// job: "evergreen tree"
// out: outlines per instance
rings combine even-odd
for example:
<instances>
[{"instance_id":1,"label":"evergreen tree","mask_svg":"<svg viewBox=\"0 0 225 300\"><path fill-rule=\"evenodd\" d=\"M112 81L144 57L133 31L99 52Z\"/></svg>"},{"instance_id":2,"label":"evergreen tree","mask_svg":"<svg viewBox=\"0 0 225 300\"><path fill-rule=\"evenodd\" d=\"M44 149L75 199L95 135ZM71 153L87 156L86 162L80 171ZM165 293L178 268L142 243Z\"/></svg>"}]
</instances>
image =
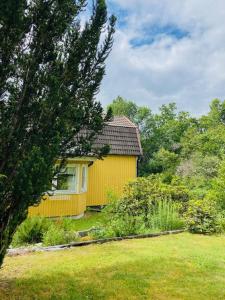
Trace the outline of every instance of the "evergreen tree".
<instances>
[{"instance_id":1,"label":"evergreen tree","mask_svg":"<svg viewBox=\"0 0 225 300\"><path fill-rule=\"evenodd\" d=\"M77 155L81 156L89 153L95 136L102 128L106 119L110 118L108 113L104 118L101 105L95 100L95 96L99 89L101 81L104 75L105 61L112 47L115 21L115 17L107 18L107 8L104 0L95 0L90 18L84 25L81 21L81 13L87 6L86 0L1 0L0 5L0 158L0 266L17 226L26 218L29 205L38 204L45 191L49 190L52 179L58 171L54 167L56 160L61 158L63 163L68 155ZM107 147L95 152L99 157L108 151ZM86 133L85 137L78 134L81 130Z\"/></svg>"}]
</instances>

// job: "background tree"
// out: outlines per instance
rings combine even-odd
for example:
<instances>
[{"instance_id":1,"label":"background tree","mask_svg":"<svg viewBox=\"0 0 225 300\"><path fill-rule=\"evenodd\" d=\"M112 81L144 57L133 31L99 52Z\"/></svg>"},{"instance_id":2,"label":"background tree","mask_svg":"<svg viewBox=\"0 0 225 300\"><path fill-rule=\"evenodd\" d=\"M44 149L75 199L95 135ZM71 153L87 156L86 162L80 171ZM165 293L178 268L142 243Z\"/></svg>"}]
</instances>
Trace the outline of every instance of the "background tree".
<instances>
[{"instance_id":1,"label":"background tree","mask_svg":"<svg viewBox=\"0 0 225 300\"><path fill-rule=\"evenodd\" d=\"M139 106L132 101L127 100L119 96L107 107L111 108L114 115L124 115L131 119L139 128L141 135L141 141L143 149L143 156L140 161L139 166L139 176L148 175L154 173L160 173L167 170L165 168L172 170L176 170L176 165L179 161L178 156L181 150L181 139L188 128L195 124L195 119L191 118L187 112L177 112L175 103L171 103L167 105L162 105L159 109L159 113L153 114L149 107ZM171 160L170 164L167 163Z\"/></svg>"},{"instance_id":2,"label":"background tree","mask_svg":"<svg viewBox=\"0 0 225 300\"><path fill-rule=\"evenodd\" d=\"M109 119L109 113L103 120L101 104L93 99L99 89L105 68L105 61L112 47L115 19L112 15L108 22L106 5L104 0L95 0L90 19L81 27L80 22L80 14L87 4L85 0L19 0L1 0L0 5L0 121L0 255L0 266L17 226L27 217L28 207L39 202L45 191L49 190L52 179L57 172L54 166L57 159L61 158L63 162L68 155L84 155L90 152L93 140L97 132L101 130L105 120ZM99 157L108 151L107 147L96 151ZM85 137L78 134L81 130L86 132ZM99 43L104 30L104 37L103 43Z\"/></svg>"},{"instance_id":3,"label":"background tree","mask_svg":"<svg viewBox=\"0 0 225 300\"><path fill-rule=\"evenodd\" d=\"M111 104L109 104L107 108L112 110L112 114L119 116L126 116L140 128L138 129L143 129L147 118L150 113L150 109L148 107L144 106L140 106L136 105L136 103L130 100L127 100L119 96L117 98L113 100Z\"/></svg>"}]
</instances>

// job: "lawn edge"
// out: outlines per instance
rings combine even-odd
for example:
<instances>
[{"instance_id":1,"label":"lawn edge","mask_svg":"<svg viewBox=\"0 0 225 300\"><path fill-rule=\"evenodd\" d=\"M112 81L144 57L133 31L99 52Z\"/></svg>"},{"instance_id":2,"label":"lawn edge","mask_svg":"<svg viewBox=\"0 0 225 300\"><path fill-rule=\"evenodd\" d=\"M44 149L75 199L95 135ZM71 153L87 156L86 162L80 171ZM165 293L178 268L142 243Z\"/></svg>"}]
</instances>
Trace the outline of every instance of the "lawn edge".
<instances>
[{"instance_id":1,"label":"lawn edge","mask_svg":"<svg viewBox=\"0 0 225 300\"><path fill-rule=\"evenodd\" d=\"M103 244L111 242L118 241L136 239L152 238L157 237L173 234L177 234L185 232L185 230L170 230L172 231L167 231L156 233L151 233L135 235L120 237L116 237L100 239L87 241L75 242L67 244L66 244L44 247L21 248L8 249L7 254L7 256L15 256L22 255L34 252L55 251L73 248L78 247L82 247L94 244Z\"/></svg>"}]
</instances>

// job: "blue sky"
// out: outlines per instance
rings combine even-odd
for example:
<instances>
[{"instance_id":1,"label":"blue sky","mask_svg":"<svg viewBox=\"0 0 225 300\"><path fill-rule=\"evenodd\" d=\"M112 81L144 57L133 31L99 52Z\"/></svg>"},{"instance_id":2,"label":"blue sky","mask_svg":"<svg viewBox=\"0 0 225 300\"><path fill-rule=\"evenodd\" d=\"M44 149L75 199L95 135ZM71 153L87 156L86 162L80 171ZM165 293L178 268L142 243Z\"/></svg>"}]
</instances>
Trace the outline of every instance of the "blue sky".
<instances>
[{"instance_id":1,"label":"blue sky","mask_svg":"<svg viewBox=\"0 0 225 300\"><path fill-rule=\"evenodd\" d=\"M119 95L134 101L140 105L148 105L155 112L160 105L175 101L179 109L189 111L196 115L205 113L208 109L209 102L214 98L225 99L225 0L107 0L110 12L115 14L118 19L113 50L107 61L106 73L98 98L105 106Z\"/></svg>"}]
</instances>

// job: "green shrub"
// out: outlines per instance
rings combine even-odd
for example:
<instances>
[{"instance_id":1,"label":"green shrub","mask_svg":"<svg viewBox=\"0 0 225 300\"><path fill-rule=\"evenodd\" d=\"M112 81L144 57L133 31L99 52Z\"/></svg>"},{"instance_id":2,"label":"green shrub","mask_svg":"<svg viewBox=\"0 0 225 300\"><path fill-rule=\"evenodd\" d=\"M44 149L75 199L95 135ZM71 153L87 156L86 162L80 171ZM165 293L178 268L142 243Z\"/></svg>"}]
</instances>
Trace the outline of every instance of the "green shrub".
<instances>
[{"instance_id":1,"label":"green shrub","mask_svg":"<svg viewBox=\"0 0 225 300\"><path fill-rule=\"evenodd\" d=\"M121 205L121 209L126 211L130 215L143 215L141 214L147 215L151 207L155 205L158 201L162 200L171 201L182 203L186 203L189 197L187 189L182 185L178 181L174 180L169 184L165 183L160 175L152 175L145 178L139 178L131 182L125 186L124 193Z\"/></svg>"},{"instance_id":2,"label":"green shrub","mask_svg":"<svg viewBox=\"0 0 225 300\"><path fill-rule=\"evenodd\" d=\"M217 208L215 202L204 199L205 200L194 200L190 201L188 209L186 215L187 226L189 231L193 233L196 233L211 234L219 231L218 220L218 213Z\"/></svg>"},{"instance_id":3,"label":"green shrub","mask_svg":"<svg viewBox=\"0 0 225 300\"><path fill-rule=\"evenodd\" d=\"M217 219L217 232L220 233L225 233L225 212L223 211L219 213L218 212Z\"/></svg>"},{"instance_id":4,"label":"green shrub","mask_svg":"<svg viewBox=\"0 0 225 300\"><path fill-rule=\"evenodd\" d=\"M178 206L174 203L170 201L164 201L162 200L158 202L155 205L149 215L149 223L148 227L153 231L163 231L180 229L184 228L184 220L180 217L179 212Z\"/></svg>"},{"instance_id":5,"label":"green shrub","mask_svg":"<svg viewBox=\"0 0 225 300\"><path fill-rule=\"evenodd\" d=\"M55 226L62 229L66 231L72 231L74 226L74 220L70 218L60 217L62 218L59 218L55 220L54 221Z\"/></svg>"},{"instance_id":6,"label":"green shrub","mask_svg":"<svg viewBox=\"0 0 225 300\"><path fill-rule=\"evenodd\" d=\"M68 243L76 240L75 233L73 229L73 220L66 218L60 218L56 220L52 220L42 217L31 217L26 219L18 228L14 236L12 244L14 247L43 242L43 244L47 246Z\"/></svg>"},{"instance_id":7,"label":"green shrub","mask_svg":"<svg viewBox=\"0 0 225 300\"><path fill-rule=\"evenodd\" d=\"M145 226L144 217L140 215L141 216L131 216L127 214L122 215L124 216L115 216L108 222L107 226L108 230L118 237L120 236L124 236L133 235L141 233L145 230Z\"/></svg>"},{"instance_id":8,"label":"green shrub","mask_svg":"<svg viewBox=\"0 0 225 300\"><path fill-rule=\"evenodd\" d=\"M37 217L30 217L25 220L18 228L13 238L12 245L15 246L19 246L29 244L39 243L42 242L43 235L48 229L51 223L52 222L48 219L43 217Z\"/></svg>"},{"instance_id":9,"label":"green shrub","mask_svg":"<svg viewBox=\"0 0 225 300\"><path fill-rule=\"evenodd\" d=\"M104 229L97 230L96 235L101 237L112 236L122 236L145 233L152 231L158 231L179 229L184 227L184 223L178 214L188 198L187 190L177 182L173 182L171 186L163 182L161 176L153 175L146 178L139 178L127 184L124 190L123 196L119 199L112 192L109 194L110 204L104 209L105 219L104 217L105 223Z\"/></svg>"},{"instance_id":10,"label":"green shrub","mask_svg":"<svg viewBox=\"0 0 225 300\"><path fill-rule=\"evenodd\" d=\"M140 223L140 218L143 218L144 222L147 222L149 213L156 204L161 200L174 202L179 203L179 208L182 212L188 200L188 191L184 186L180 185L178 181L174 180L171 184L167 184L163 181L161 176L157 175L152 175L146 178L139 178L129 183L125 186L123 195L121 199L116 199L115 196L110 195L111 199L111 203L106 209L107 215L107 219L114 218L115 214L120 220L126 218L124 222L127 224L131 222L134 227L136 226L136 223Z\"/></svg>"},{"instance_id":11,"label":"green shrub","mask_svg":"<svg viewBox=\"0 0 225 300\"><path fill-rule=\"evenodd\" d=\"M91 232L90 236L95 239L98 239L112 237L120 237L133 235L150 232L147 228L146 228L142 218L140 217L135 217L135 220L130 216L127 215L122 218L115 216L108 221L105 225L106 226L100 226L96 228Z\"/></svg>"},{"instance_id":12,"label":"green shrub","mask_svg":"<svg viewBox=\"0 0 225 300\"><path fill-rule=\"evenodd\" d=\"M43 244L46 246L58 245L62 244L66 244L76 240L76 237L74 232L72 231L67 231L62 228L59 227L61 226L57 226L54 224L53 223L45 233L44 232L43 239Z\"/></svg>"}]
</instances>

